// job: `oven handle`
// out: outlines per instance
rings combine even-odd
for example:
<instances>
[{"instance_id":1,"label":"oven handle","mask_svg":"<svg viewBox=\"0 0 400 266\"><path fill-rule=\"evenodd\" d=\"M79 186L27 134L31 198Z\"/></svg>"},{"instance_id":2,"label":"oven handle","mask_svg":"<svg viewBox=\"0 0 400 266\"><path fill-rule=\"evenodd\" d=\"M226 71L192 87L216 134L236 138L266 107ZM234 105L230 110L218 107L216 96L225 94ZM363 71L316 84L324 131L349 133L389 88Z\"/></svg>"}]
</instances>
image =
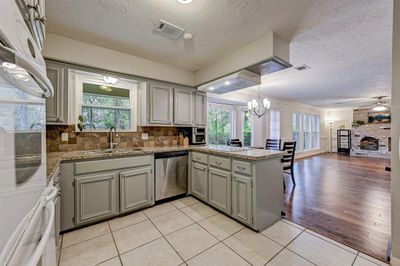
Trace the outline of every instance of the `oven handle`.
<instances>
[{"instance_id":1,"label":"oven handle","mask_svg":"<svg viewBox=\"0 0 400 266\"><path fill-rule=\"evenodd\" d=\"M21 56L14 50L4 46L0 44L0 58L7 62L12 63L28 72L37 83L43 92L41 95L36 95L36 93L31 91L29 92L37 96L46 98L54 96L54 89L51 82L43 72L33 63Z\"/></svg>"}]
</instances>

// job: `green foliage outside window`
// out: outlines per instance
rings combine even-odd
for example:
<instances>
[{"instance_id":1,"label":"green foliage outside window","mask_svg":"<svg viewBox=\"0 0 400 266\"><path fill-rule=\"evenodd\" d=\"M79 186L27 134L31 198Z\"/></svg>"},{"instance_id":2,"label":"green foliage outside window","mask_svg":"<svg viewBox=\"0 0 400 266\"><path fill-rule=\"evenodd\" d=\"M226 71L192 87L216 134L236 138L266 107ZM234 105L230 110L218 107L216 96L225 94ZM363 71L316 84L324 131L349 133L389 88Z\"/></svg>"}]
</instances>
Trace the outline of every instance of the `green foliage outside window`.
<instances>
[{"instance_id":1,"label":"green foliage outside window","mask_svg":"<svg viewBox=\"0 0 400 266\"><path fill-rule=\"evenodd\" d=\"M226 145L227 140L231 139L232 125L232 111L226 110L221 109L209 108L208 115L208 125L209 143L212 144Z\"/></svg>"}]
</instances>

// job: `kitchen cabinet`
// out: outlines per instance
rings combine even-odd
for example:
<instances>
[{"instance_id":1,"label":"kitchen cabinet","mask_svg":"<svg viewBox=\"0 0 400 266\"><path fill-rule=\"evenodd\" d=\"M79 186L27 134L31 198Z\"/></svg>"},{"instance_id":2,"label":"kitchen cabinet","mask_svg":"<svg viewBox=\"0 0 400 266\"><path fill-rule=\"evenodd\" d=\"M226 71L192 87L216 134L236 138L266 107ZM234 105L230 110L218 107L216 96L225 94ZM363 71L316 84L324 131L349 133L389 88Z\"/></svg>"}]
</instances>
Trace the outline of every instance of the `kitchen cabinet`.
<instances>
[{"instance_id":1,"label":"kitchen cabinet","mask_svg":"<svg viewBox=\"0 0 400 266\"><path fill-rule=\"evenodd\" d=\"M75 216L76 218L75 223L78 225L96 221L105 218L113 216L117 214L117 173L113 172L108 173L103 173L79 177L75 178Z\"/></svg>"},{"instance_id":2,"label":"kitchen cabinet","mask_svg":"<svg viewBox=\"0 0 400 266\"><path fill-rule=\"evenodd\" d=\"M191 175L192 193L200 199L207 202L208 200L208 174L207 176L208 169L207 165L199 164L201 163L192 162L191 165Z\"/></svg>"},{"instance_id":3,"label":"kitchen cabinet","mask_svg":"<svg viewBox=\"0 0 400 266\"><path fill-rule=\"evenodd\" d=\"M154 156L152 155L99 159L70 161L61 163L60 167L61 179L60 177L61 199L61 231L69 230L81 225L84 225L113 217L119 214L147 207L154 204Z\"/></svg>"},{"instance_id":4,"label":"kitchen cabinet","mask_svg":"<svg viewBox=\"0 0 400 266\"><path fill-rule=\"evenodd\" d=\"M148 166L126 171L120 172L119 178L120 178L120 213L131 211L150 206L154 203L153 199L154 191L154 185L153 181L152 168Z\"/></svg>"},{"instance_id":5,"label":"kitchen cabinet","mask_svg":"<svg viewBox=\"0 0 400 266\"><path fill-rule=\"evenodd\" d=\"M252 177L234 173L232 183L232 216L236 219L246 224L251 225L253 224L252 205L253 207L252 198L253 200L252 189Z\"/></svg>"},{"instance_id":6,"label":"kitchen cabinet","mask_svg":"<svg viewBox=\"0 0 400 266\"><path fill-rule=\"evenodd\" d=\"M206 126L207 118L207 98L206 93L200 92L196 91L198 92L195 92L194 100L195 102L195 108L194 114L195 112L194 125L197 126Z\"/></svg>"},{"instance_id":7,"label":"kitchen cabinet","mask_svg":"<svg viewBox=\"0 0 400 266\"><path fill-rule=\"evenodd\" d=\"M150 111L149 124L173 125L173 87L170 85L162 85L151 83L149 90L149 113Z\"/></svg>"},{"instance_id":8,"label":"kitchen cabinet","mask_svg":"<svg viewBox=\"0 0 400 266\"><path fill-rule=\"evenodd\" d=\"M181 125L192 126L193 124L193 108L193 90L192 90L188 88L174 88L174 124L177 125Z\"/></svg>"},{"instance_id":9,"label":"kitchen cabinet","mask_svg":"<svg viewBox=\"0 0 400 266\"><path fill-rule=\"evenodd\" d=\"M68 124L68 69L64 65L53 62L46 62L47 77L48 77L52 84L54 89L54 93L53 97L46 98L46 122L50 124Z\"/></svg>"},{"instance_id":10,"label":"kitchen cabinet","mask_svg":"<svg viewBox=\"0 0 400 266\"><path fill-rule=\"evenodd\" d=\"M208 185L209 191L209 204L218 209L228 214L231 214L231 172L214 168L215 167L209 167L208 173L209 179L209 187Z\"/></svg>"}]
</instances>

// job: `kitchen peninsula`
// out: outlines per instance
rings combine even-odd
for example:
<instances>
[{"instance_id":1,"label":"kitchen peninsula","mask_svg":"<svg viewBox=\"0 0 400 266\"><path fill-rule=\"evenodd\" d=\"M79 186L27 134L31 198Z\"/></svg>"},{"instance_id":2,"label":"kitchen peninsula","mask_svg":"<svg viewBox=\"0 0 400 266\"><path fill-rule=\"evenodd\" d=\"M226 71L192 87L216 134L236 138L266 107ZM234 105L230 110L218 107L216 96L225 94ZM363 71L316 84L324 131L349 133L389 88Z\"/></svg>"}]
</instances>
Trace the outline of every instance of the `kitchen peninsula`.
<instances>
[{"instance_id":1,"label":"kitchen peninsula","mask_svg":"<svg viewBox=\"0 0 400 266\"><path fill-rule=\"evenodd\" d=\"M185 146L125 148L115 149L112 153L108 150L94 150L63 152L48 152L48 179L51 180L55 173L60 173L61 194L61 230L68 230L110 218L125 213L131 212L154 205L154 154L162 152L177 151L189 151L188 168L188 194L193 196L220 211L257 231L261 231L270 226L280 219L283 206L282 167L280 161L283 152L256 149L211 145L205 146Z\"/></svg>"}]
</instances>

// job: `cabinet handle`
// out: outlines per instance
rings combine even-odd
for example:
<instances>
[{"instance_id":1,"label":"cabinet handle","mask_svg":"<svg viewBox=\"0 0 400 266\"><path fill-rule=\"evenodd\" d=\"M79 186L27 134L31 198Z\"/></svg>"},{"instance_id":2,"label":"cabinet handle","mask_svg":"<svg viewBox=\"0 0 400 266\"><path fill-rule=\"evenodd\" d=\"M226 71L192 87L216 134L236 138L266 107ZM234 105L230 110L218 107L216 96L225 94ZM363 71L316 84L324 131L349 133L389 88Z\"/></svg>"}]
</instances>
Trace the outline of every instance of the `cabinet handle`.
<instances>
[{"instance_id":1,"label":"cabinet handle","mask_svg":"<svg viewBox=\"0 0 400 266\"><path fill-rule=\"evenodd\" d=\"M195 158L196 160L200 160L201 158L197 156Z\"/></svg>"},{"instance_id":2,"label":"cabinet handle","mask_svg":"<svg viewBox=\"0 0 400 266\"><path fill-rule=\"evenodd\" d=\"M243 167L237 166L237 168L239 171L243 171L247 168Z\"/></svg>"},{"instance_id":3,"label":"cabinet handle","mask_svg":"<svg viewBox=\"0 0 400 266\"><path fill-rule=\"evenodd\" d=\"M214 163L219 166L223 163L220 162L216 162Z\"/></svg>"}]
</instances>

